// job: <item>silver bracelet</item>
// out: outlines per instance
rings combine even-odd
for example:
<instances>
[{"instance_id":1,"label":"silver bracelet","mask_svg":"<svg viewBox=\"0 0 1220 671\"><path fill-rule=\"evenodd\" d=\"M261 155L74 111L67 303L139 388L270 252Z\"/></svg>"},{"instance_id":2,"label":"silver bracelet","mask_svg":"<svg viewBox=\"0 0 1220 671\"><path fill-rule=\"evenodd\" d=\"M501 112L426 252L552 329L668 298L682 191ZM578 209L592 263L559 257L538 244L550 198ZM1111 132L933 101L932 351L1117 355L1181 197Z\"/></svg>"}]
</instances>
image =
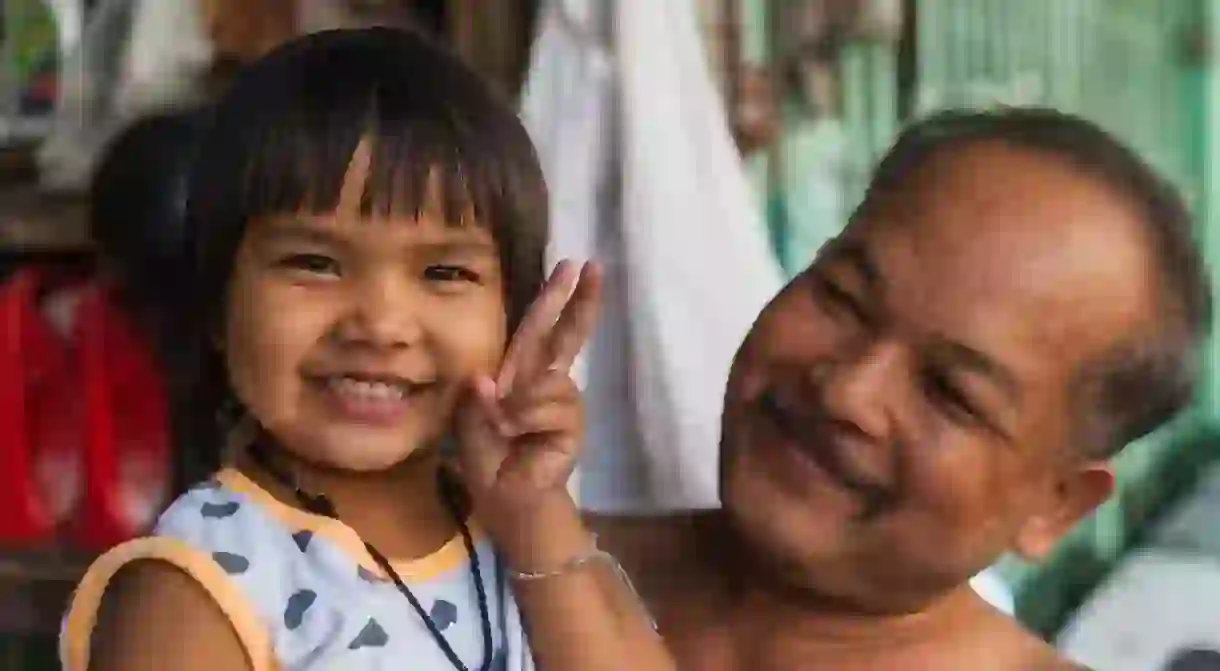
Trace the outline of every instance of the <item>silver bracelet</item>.
<instances>
[{"instance_id":1,"label":"silver bracelet","mask_svg":"<svg viewBox=\"0 0 1220 671\"><path fill-rule=\"evenodd\" d=\"M512 576L514 580L525 582L536 581L556 578L577 570L595 561L603 561L614 567L617 573L621 568L616 559L608 552L596 548L589 552L572 558L566 561L557 568L549 571L512 571Z\"/></svg>"},{"instance_id":2,"label":"silver bracelet","mask_svg":"<svg viewBox=\"0 0 1220 671\"><path fill-rule=\"evenodd\" d=\"M635 600L654 632L658 631L658 624L644 604L642 599L626 571L619 562L612 554L597 547L597 537L594 533L593 537L594 549L588 552L571 558L555 569L547 571L521 571L511 570L511 576L515 581L530 582L556 578L580 569L587 565L596 561L604 562L610 566L622 584L626 586L631 595Z\"/></svg>"}]
</instances>

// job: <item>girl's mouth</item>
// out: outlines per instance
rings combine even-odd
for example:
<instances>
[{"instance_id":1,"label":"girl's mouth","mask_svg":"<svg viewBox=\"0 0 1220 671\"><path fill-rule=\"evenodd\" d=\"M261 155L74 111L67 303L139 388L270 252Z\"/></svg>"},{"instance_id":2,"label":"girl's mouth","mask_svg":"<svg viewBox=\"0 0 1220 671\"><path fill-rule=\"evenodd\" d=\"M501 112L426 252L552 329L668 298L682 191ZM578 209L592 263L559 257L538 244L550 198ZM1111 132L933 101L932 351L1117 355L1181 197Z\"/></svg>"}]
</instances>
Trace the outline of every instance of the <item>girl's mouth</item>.
<instances>
[{"instance_id":1,"label":"girl's mouth","mask_svg":"<svg viewBox=\"0 0 1220 671\"><path fill-rule=\"evenodd\" d=\"M397 423L420 397L435 387L435 383L418 383L390 376L373 376L358 374L337 374L310 378L311 385L320 390L330 409L343 420L360 424L385 426Z\"/></svg>"},{"instance_id":2,"label":"girl's mouth","mask_svg":"<svg viewBox=\"0 0 1220 671\"><path fill-rule=\"evenodd\" d=\"M345 375L325 377L325 383L330 391L361 402L391 402L400 401L410 394L412 386L404 381L402 382L364 379Z\"/></svg>"}]
</instances>

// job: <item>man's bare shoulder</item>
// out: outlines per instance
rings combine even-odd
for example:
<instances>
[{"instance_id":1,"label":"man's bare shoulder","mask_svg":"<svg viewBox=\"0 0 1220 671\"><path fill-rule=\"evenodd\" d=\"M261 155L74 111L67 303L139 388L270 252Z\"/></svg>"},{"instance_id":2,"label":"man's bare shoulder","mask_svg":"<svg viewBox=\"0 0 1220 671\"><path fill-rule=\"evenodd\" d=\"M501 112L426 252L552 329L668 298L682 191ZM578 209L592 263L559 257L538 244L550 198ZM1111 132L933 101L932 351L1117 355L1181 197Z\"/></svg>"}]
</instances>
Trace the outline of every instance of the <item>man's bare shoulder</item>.
<instances>
[{"instance_id":1,"label":"man's bare shoulder","mask_svg":"<svg viewBox=\"0 0 1220 671\"><path fill-rule=\"evenodd\" d=\"M1066 658L1058 650L1041 638L1024 627L1021 623L1011 616L995 611L988 607L989 613L983 620L983 632L993 632L990 636L985 633L977 638L984 640L990 637L994 643L992 654L996 651L1009 651L1004 655L1013 661L1009 668L1013 671L1093 671Z\"/></svg>"},{"instance_id":2,"label":"man's bare shoulder","mask_svg":"<svg viewBox=\"0 0 1220 671\"><path fill-rule=\"evenodd\" d=\"M616 557L643 592L654 593L658 589L674 587L690 578L702 573L698 562L700 537L719 517L719 511L692 511L651 516L586 514L586 522L592 531L598 535L599 546Z\"/></svg>"},{"instance_id":3,"label":"man's bare shoulder","mask_svg":"<svg viewBox=\"0 0 1220 671\"><path fill-rule=\"evenodd\" d=\"M1033 655L1035 662L1028 666L1029 671L1094 671L1088 667L1078 664L1065 658L1058 652L1046 645L1044 650Z\"/></svg>"}]
</instances>

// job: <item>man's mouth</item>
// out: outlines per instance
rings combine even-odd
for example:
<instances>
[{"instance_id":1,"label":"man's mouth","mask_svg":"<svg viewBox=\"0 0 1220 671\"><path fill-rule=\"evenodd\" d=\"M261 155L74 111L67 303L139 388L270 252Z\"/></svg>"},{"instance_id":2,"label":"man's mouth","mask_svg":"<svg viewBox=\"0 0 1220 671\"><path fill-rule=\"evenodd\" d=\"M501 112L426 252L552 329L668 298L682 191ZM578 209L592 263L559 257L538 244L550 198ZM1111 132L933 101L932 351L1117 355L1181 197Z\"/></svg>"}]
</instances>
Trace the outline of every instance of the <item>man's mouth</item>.
<instances>
[{"instance_id":1,"label":"man's mouth","mask_svg":"<svg viewBox=\"0 0 1220 671\"><path fill-rule=\"evenodd\" d=\"M835 435L838 430L831 426L831 420L819 412L802 413L791 409L773 388L763 393L756 402L759 410L772 425L787 439L790 444L842 487L862 497L866 504L866 508L871 508L890 496L890 487L871 476L865 474L852 464L846 453L850 447L841 443L841 439Z\"/></svg>"}]
</instances>

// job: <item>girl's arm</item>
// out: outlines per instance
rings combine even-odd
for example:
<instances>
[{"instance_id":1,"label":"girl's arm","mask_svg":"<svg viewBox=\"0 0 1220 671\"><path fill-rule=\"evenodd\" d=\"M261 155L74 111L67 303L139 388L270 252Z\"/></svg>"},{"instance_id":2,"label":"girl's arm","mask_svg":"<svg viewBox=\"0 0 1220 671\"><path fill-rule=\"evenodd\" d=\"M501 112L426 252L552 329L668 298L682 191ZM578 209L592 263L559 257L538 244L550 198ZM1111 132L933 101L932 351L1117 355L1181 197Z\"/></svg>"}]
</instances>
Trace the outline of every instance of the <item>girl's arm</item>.
<instances>
[{"instance_id":1,"label":"girl's arm","mask_svg":"<svg viewBox=\"0 0 1220 671\"><path fill-rule=\"evenodd\" d=\"M90 640L91 651L87 669L65 669L71 671L211 671L219 669L238 671L254 671L246 652L228 618L202 587L184 572L165 562L146 560L133 562L118 571L106 588Z\"/></svg>"},{"instance_id":2,"label":"girl's arm","mask_svg":"<svg viewBox=\"0 0 1220 671\"><path fill-rule=\"evenodd\" d=\"M542 671L606 671L628 669L651 671L672 671L676 666L633 587L622 576L616 560L597 548L594 538L582 522L580 512L566 492L558 492L550 499L539 504L532 512L501 528L501 547L510 570L517 574L513 584L537 667Z\"/></svg>"}]
</instances>

